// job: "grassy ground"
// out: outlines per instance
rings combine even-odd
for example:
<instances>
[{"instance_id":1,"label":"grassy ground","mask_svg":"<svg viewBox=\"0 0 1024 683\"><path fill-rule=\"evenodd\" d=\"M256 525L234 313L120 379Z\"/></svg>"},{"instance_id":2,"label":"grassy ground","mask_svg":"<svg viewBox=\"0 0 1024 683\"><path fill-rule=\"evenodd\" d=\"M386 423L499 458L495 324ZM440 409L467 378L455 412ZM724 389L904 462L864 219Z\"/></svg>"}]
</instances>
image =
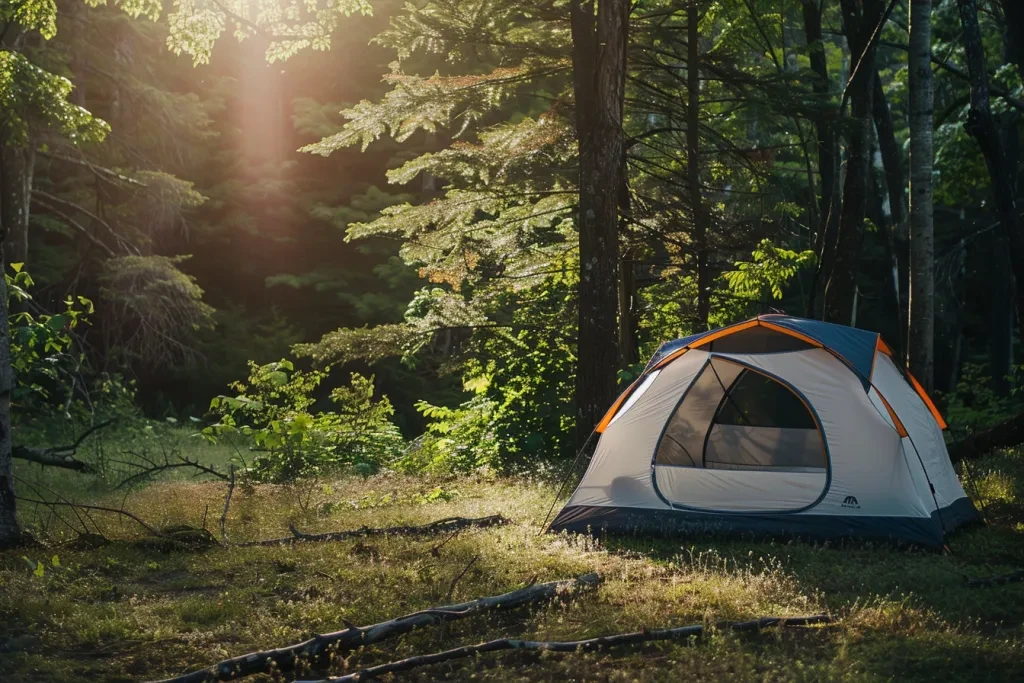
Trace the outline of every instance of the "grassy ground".
<instances>
[{"instance_id":1,"label":"grassy ground","mask_svg":"<svg viewBox=\"0 0 1024 683\"><path fill-rule=\"evenodd\" d=\"M430 552L440 539L378 538L292 547L172 549L150 542L132 523L99 514L95 519L113 543L93 549L62 539L52 519L44 547L0 554L0 670L4 681L145 680L172 675L253 650L295 643L317 632L343 629L343 620L365 625L448 601L501 593L527 584L597 571L607 576L603 587L568 604L464 620L365 649L334 665L333 673L491 638L573 639L633 630L766 616L830 612L836 623L825 627L741 635L718 633L696 645L658 644L587 654L494 654L396 676L395 680L563 681L786 680L1024 681L1024 582L986 588L965 588L965 577L986 576L1024 567L1024 456L1002 454L975 464L973 494L984 504L991 524L954 535L948 555L864 546L830 547L703 538L660 540L638 538L606 539L598 544L578 538L538 534L553 493L550 485L526 480L436 480L391 476L341 480L310 488L266 486L235 490L227 527L233 541L287 535L289 522L307 532L425 522L454 515L475 516L500 513L515 520L509 527L461 532L437 553ZM41 478L62 491L75 487L76 497L126 507L159 529L185 524L217 530L226 485L175 477L116 495L103 483L19 466L21 478ZM46 515L23 505L25 524L40 532ZM45 567L39 577L22 556ZM453 587L452 582L474 558L479 558Z\"/></svg>"}]
</instances>

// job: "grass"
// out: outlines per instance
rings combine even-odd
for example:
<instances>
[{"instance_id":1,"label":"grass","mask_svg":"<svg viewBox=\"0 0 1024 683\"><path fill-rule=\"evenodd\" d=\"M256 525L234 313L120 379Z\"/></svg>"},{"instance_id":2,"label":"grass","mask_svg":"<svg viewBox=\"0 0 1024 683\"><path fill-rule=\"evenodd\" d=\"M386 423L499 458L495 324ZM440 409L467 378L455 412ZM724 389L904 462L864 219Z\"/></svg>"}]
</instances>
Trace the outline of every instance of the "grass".
<instances>
[{"instance_id":1,"label":"grass","mask_svg":"<svg viewBox=\"0 0 1024 683\"><path fill-rule=\"evenodd\" d=\"M594 540L538 533L554 491L547 483L523 479L378 477L341 479L313 487L263 486L235 491L227 526L233 541L287 535L289 523L309 531L428 522L445 516L503 514L515 521L507 527L461 532L436 553L430 551L442 539L376 538L290 547L173 549L149 542L132 523L99 514L94 520L114 543L93 549L76 544L51 521L45 547L0 554L0 671L11 681L146 680L172 675L253 650L284 645L352 623L370 624L430 606L503 592L528 584L599 570L607 579L599 590L566 604L468 619L369 647L332 666L332 673L491 638L576 639L617 632L734 619L829 612L837 621L825 627L741 635L717 633L698 644L662 643L589 654L547 655L513 652L431 667L396 676L395 680L582 681L766 680L775 681L1020 681L1024 670L1024 583L967 589L964 579L1024 568L1024 456L1000 453L973 464L971 490L985 509L991 524L954 535L950 555L861 545L830 547L695 537L668 539L632 537ZM226 486L174 476L116 496L103 481L18 466L19 477L39 477L76 499L123 505L157 528L188 525L216 530ZM41 531L43 512L24 506L25 526ZM202 454L208 460L229 456L212 450ZM40 577L23 557L44 566ZM477 557L457 584L452 581Z\"/></svg>"}]
</instances>

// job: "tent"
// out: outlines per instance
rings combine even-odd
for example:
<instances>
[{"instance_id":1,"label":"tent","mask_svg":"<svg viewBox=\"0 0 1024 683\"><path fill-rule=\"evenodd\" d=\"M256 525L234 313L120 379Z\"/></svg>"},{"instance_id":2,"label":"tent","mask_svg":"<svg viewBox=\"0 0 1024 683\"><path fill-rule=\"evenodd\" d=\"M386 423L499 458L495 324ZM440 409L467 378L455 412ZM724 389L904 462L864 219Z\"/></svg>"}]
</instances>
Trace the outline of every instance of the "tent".
<instances>
[{"instance_id":1,"label":"tent","mask_svg":"<svg viewBox=\"0 0 1024 683\"><path fill-rule=\"evenodd\" d=\"M918 381L895 365L890 348L877 333L782 315L764 315L748 321L663 344L634 383L618 399L596 429L600 438L582 481L551 526L554 531L738 532L819 540L855 538L942 547L946 534L979 516L971 501L966 497L947 454L942 432L946 423Z\"/></svg>"}]
</instances>

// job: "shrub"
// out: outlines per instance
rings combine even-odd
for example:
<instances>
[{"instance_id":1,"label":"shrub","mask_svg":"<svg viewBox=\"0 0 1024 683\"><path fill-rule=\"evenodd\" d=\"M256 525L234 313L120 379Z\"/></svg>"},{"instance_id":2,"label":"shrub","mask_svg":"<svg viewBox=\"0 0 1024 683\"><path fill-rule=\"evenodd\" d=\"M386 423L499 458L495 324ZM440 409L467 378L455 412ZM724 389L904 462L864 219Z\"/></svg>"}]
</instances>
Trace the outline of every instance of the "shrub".
<instances>
[{"instance_id":1,"label":"shrub","mask_svg":"<svg viewBox=\"0 0 1024 683\"><path fill-rule=\"evenodd\" d=\"M397 428L390 420L394 410L386 397L374 401L374 379L352 373L350 385L334 389L329 395L335 410L316 411L314 394L331 370L296 370L290 360L282 360L264 365L249 362L250 372L247 380L231 384L237 395L215 397L210 404L211 411L219 417L219 421L203 430L201 434L211 442L230 434L240 434L249 439L256 456L251 464L244 463L253 478L260 481L286 482L315 477L329 470L350 467L363 474L368 474L397 460L404 448L404 442Z\"/></svg>"}]
</instances>

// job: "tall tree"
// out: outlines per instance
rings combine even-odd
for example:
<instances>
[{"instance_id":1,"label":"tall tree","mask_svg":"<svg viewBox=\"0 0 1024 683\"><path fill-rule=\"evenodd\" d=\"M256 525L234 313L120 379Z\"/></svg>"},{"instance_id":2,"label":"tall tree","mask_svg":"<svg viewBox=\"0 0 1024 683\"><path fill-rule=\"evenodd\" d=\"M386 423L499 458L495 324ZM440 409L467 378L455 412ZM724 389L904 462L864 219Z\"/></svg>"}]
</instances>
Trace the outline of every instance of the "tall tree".
<instances>
[{"instance_id":1,"label":"tall tree","mask_svg":"<svg viewBox=\"0 0 1024 683\"><path fill-rule=\"evenodd\" d=\"M577 440L581 446L615 397L618 356L617 328L619 191L625 182L625 141L622 127L623 117L630 1L626 0L600 0L597 4L595 28L594 0L583 2L574 0L571 6L572 56L577 138L579 147L579 193L578 216L580 248L579 319L577 367L575 389Z\"/></svg>"},{"instance_id":2,"label":"tall tree","mask_svg":"<svg viewBox=\"0 0 1024 683\"><path fill-rule=\"evenodd\" d=\"M984 49L975 0L956 0L964 33L964 44L970 82L970 110L966 126L967 131L977 141L985 161L994 193L999 222L1008 250L1011 267L1017 284L1024 282L1024 236L1021 232L1014 187L1011 179L1016 175L1010 171L1002 145L1002 139L991 110ZM1018 326L1024 325L1024 287L1018 286L1016 292L1016 303Z\"/></svg>"},{"instance_id":3,"label":"tall tree","mask_svg":"<svg viewBox=\"0 0 1024 683\"><path fill-rule=\"evenodd\" d=\"M822 7L819 0L801 0L804 30L809 53L809 64L814 77L812 81L813 92L820 100L813 120L816 134L815 144L817 153L818 170L821 179L820 192L819 225L815 226L815 250L819 254L818 275L830 272L836 237L838 232L840 199L838 177L838 143L835 127L826 109L830 86L825 44L822 31ZM808 315L814 316L817 285L816 281L808 299Z\"/></svg>"},{"instance_id":4,"label":"tall tree","mask_svg":"<svg viewBox=\"0 0 1024 683\"><path fill-rule=\"evenodd\" d=\"M698 2L691 0L687 9L688 32L687 37L688 56L687 69L687 176L690 189L694 223L694 239L697 269L698 326L702 330L708 329L711 297L711 284L709 274L709 260L708 235L710 218L703 196L700 169L700 107L701 63Z\"/></svg>"},{"instance_id":5,"label":"tall tree","mask_svg":"<svg viewBox=\"0 0 1024 683\"><path fill-rule=\"evenodd\" d=\"M910 27L908 59L910 114L910 295L907 356L913 373L928 390L933 389L934 375L935 286L932 171L933 161L933 99L931 57L931 0L910 0Z\"/></svg>"},{"instance_id":6,"label":"tall tree","mask_svg":"<svg viewBox=\"0 0 1024 683\"><path fill-rule=\"evenodd\" d=\"M871 165L870 148L877 34L884 20L881 0L841 0L841 8L851 55L851 75L846 89L851 105L851 114L848 123L847 167L843 191L839 229L825 291L824 320L849 325L855 313L857 266L864 227L869 175Z\"/></svg>"}]
</instances>

